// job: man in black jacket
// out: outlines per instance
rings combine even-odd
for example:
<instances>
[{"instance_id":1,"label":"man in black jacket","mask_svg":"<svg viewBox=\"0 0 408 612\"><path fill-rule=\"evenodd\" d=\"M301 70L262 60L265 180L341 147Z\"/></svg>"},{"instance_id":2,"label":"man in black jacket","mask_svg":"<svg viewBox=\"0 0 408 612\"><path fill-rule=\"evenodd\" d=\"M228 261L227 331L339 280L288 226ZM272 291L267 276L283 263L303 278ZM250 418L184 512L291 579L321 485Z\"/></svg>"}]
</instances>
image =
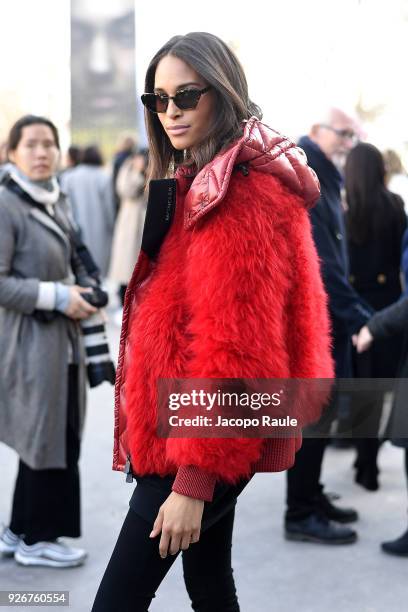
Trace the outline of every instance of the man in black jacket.
<instances>
[{"instance_id":1,"label":"man in black jacket","mask_svg":"<svg viewBox=\"0 0 408 612\"><path fill-rule=\"evenodd\" d=\"M351 355L351 338L365 323L371 315L371 310L360 298L348 282L348 267L347 246L341 198L342 178L335 164L352 148L356 139L354 120L339 109L330 109L325 120L312 126L309 136L302 137L298 143L306 153L309 165L315 170L321 184L321 196L317 204L310 212L314 239L321 262L323 280L328 297L333 337L333 354L337 378L348 378L352 376ZM295 465L287 473L287 509L285 517L285 535L287 539L332 544L354 543L357 536L355 530L336 524L355 521L358 517L353 509L340 508L332 504L323 491L323 486L319 481L326 440L321 434L328 431L330 420L326 418L324 423L320 423L305 434L301 450L297 453ZM319 431L320 437L313 437L313 431Z\"/></svg>"}]
</instances>

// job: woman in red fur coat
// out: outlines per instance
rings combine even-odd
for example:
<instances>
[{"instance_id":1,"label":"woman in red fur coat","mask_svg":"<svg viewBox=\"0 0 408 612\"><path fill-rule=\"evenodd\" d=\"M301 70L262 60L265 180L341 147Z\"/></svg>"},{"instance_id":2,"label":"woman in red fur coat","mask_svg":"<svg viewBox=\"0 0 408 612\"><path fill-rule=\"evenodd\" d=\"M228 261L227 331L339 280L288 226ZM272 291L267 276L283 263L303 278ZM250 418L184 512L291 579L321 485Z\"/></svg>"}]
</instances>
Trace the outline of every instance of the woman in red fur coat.
<instances>
[{"instance_id":1,"label":"woman in red fur coat","mask_svg":"<svg viewBox=\"0 0 408 612\"><path fill-rule=\"evenodd\" d=\"M195 611L239 611L231 565L231 539L236 498L256 471L284 471L292 465L301 438L160 438L156 432L158 379L225 378L332 378L327 307L307 212L320 195L316 174L308 167L304 153L293 142L261 123L261 110L249 100L245 75L235 55L219 38L203 32L173 37L154 57L147 70L144 101L150 150L150 195L141 253L126 294L116 388L114 469L126 471L128 482L136 478L138 484L130 502L130 509L94 603L93 611L146 611L158 587L179 552L183 551L184 578Z\"/></svg>"}]
</instances>

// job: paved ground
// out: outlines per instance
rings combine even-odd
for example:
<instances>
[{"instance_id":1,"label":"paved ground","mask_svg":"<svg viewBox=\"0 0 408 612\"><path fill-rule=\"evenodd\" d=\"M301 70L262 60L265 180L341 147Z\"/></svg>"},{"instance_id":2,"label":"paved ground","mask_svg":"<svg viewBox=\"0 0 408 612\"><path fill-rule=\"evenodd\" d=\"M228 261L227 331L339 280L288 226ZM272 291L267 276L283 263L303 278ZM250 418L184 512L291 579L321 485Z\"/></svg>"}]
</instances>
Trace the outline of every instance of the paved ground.
<instances>
[{"instance_id":1,"label":"paved ground","mask_svg":"<svg viewBox=\"0 0 408 612\"><path fill-rule=\"evenodd\" d=\"M354 545L335 548L309 544L286 542L282 537L282 517L285 483L283 474L256 476L242 496L238 505L234 543L234 567L242 612L402 612L406 609L407 591L406 587L408 560L389 557L379 551L379 541L397 536L405 529L407 500L402 467L402 452L386 444L381 453L381 490L375 493L367 493L352 482L353 452L329 449L325 461L324 476L329 490L341 493L343 504L353 504L361 513L358 525L360 540ZM125 484L123 474L111 473L112 419L113 392L106 384L90 393L89 409L82 455L83 513L83 537L79 543L89 551L89 562L82 568L67 570L28 569L19 567L11 560L0 560L0 589L70 590L71 612L89 612L94 595L126 512L133 485ZM187 612L190 608L183 586L179 560L164 582L152 607L151 612ZM7 447L0 445L0 521L7 522L16 468L16 456ZM113 343L117 344L118 330L112 327L110 333Z\"/></svg>"}]
</instances>

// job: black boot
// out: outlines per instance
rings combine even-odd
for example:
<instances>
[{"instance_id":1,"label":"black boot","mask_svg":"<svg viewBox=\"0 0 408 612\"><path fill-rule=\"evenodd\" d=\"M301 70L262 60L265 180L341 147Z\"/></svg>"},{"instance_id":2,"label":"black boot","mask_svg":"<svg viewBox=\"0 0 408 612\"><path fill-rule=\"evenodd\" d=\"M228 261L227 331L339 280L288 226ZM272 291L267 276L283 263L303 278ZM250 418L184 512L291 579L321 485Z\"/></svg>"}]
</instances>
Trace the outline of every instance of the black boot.
<instances>
[{"instance_id":1,"label":"black boot","mask_svg":"<svg viewBox=\"0 0 408 612\"><path fill-rule=\"evenodd\" d=\"M354 468L356 469L355 482L369 491L375 491L379 489L379 483L378 478L379 470L377 464L377 460L380 442L377 438L364 439L356 439L357 457L354 463Z\"/></svg>"},{"instance_id":2,"label":"black boot","mask_svg":"<svg viewBox=\"0 0 408 612\"><path fill-rule=\"evenodd\" d=\"M369 491L376 491L379 489L378 474L378 469L374 467L370 466L364 466L360 467L357 467L355 478L355 482L363 487Z\"/></svg>"},{"instance_id":3,"label":"black boot","mask_svg":"<svg viewBox=\"0 0 408 612\"><path fill-rule=\"evenodd\" d=\"M285 520L285 537L287 540L311 542L324 544L335 545L354 543L357 539L357 533L353 530L347 527L340 526L335 523L330 521L323 515L319 513L314 513L310 516L300 520Z\"/></svg>"},{"instance_id":4,"label":"black boot","mask_svg":"<svg viewBox=\"0 0 408 612\"><path fill-rule=\"evenodd\" d=\"M387 553L392 555L408 557L408 528L407 531L403 533L400 537L392 541L384 542L381 545L382 550Z\"/></svg>"},{"instance_id":5,"label":"black boot","mask_svg":"<svg viewBox=\"0 0 408 612\"><path fill-rule=\"evenodd\" d=\"M337 506L332 503L328 496L322 493L319 499L319 509L324 515L328 519L340 523L350 523L358 520L358 515L357 511L352 508L342 508Z\"/></svg>"}]
</instances>

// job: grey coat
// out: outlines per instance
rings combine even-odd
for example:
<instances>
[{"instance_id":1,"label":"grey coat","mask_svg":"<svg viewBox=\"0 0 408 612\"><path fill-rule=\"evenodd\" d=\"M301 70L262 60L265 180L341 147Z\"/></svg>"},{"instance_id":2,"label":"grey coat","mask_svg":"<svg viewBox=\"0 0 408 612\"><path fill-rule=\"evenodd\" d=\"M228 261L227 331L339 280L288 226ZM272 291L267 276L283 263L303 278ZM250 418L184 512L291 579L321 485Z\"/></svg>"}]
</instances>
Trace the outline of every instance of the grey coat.
<instances>
[{"instance_id":1,"label":"grey coat","mask_svg":"<svg viewBox=\"0 0 408 612\"><path fill-rule=\"evenodd\" d=\"M405 337L405 355L402 361L400 369L396 383L394 403L387 429L386 435L390 438L395 445L408 448L408 364L407 337ZM394 304L376 313L368 322L368 327L374 338L385 338L400 334L406 334L408 327L408 297L404 297Z\"/></svg>"},{"instance_id":2,"label":"grey coat","mask_svg":"<svg viewBox=\"0 0 408 612\"><path fill-rule=\"evenodd\" d=\"M70 202L75 220L81 230L83 240L89 249L103 277L107 277L115 217L115 208L112 182L111 177L102 167L81 164L76 167L63 173L61 177L61 185Z\"/></svg>"},{"instance_id":3,"label":"grey coat","mask_svg":"<svg viewBox=\"0 0 408 612\"><path fill-rule=\"evenodd\" d=\"M49 323L40 322L32 316L37 300L40 281L61 281L72 285L76 278L69 278L71 247L68 239L53 220L40 210L27 203L4 187L0 185L0 440L15 450L24 462L34 469L61 468L66 466L65 436L67 417L67 385L69 346L73 348L74 359L79 365L79 393L80 421L82 426L85 408L85 373L81 331L77 323L59 314ZM55 206L56 215L67 221L68 207L63 195ZM84 269L76 270L77 282L87 285Z\"/></svg>"}]
</instances>

